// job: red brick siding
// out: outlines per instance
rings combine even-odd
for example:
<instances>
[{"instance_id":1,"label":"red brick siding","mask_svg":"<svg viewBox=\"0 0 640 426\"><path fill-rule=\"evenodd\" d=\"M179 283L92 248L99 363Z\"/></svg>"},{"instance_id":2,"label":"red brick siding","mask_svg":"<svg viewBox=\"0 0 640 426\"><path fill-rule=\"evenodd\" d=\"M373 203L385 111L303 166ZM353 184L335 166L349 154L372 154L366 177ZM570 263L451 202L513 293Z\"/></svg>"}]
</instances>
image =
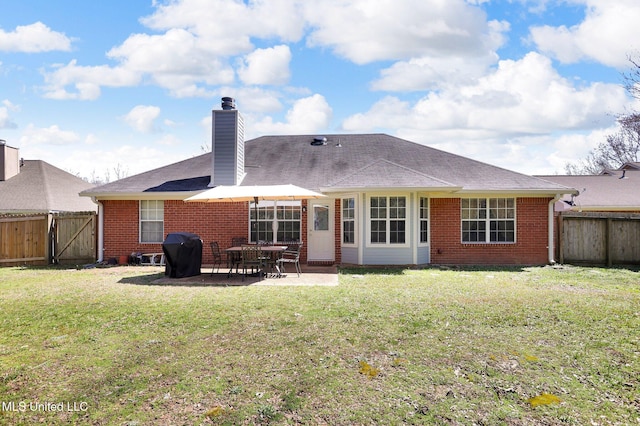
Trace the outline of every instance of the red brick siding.
<instances>
[{"instance_id":1,"label":"red brick siding","mask_svg":"<svg viewBox=\"0 0 640 426\"><path fill-rule=\"evenodd\" d=\"M164 204L164 235L176 232L189 232L199 235L204 243L202 264L211 264L213 260L209 246L210 242L217 241L222 250L230 247L232 238L238 236L248 236L248 203L188 203L178 200L166 200ZM104 206L104 258L117 257L135 252L162 252L162 243L152 244L139 242L139 200L121 201L106 200L102 202ZM306 240L306 213L302 213L302 239ZM301 259L306 259L306 247L302 246Z\"/></svg>"},{"instance_id":2,"label":"red brick siding","mask_svg":"<svg viewBox=\"0 0 640 426\"><path fill-rule=\"evenodd\" d=\"M342 234L341 225L341 198L336 199L334 205L335 211L334 236L335 240L334 241L335 259L335 263L340 264L341 262L341 254Z\"/></svg>"},{"instance_id":3,"label":"red brick siding","mask_svg":"<svg viewBox=\"0 0 640 426\"><path fill-rule=\"evenodd\" d=\"M459 198L433 198L431 202L431 263L436 264L546 264L548 260L548 204L551 198L517 198L516 203L516 243L510 244L470 244L461 242L461 210Z\"/></svg>"},{"instance_id":4,"label":"red brick siding","mask_svg":"<svg viewBox=\"0 0 640 426\"><path fill-rule=\"evenodd\" d=\"M548 263L547 237L548 203L551 198L518 198L516 203L517 209L517 242L513 244L465 244L461 243L460 198L443 199L435 198L431 200L431 264L544 264ZM248 235L248 203L185 203L181 201L164 201L164 234L175 232L193 232L204 240L203 264L210 264L212 260L209 245L210 241L218 241L223 250L231 245L231 237ZM139 242L139 200L121 201L104 200L104 258L117 257L135 252L162 252L161 244L143 244ZM335 263L341 263L341 212L340 199L335 201ZM301 234L304 242L300 260L307 262L307 212L302 212ZM308 204L303 200L303 207Z\"/></svg>"}]
</instances>

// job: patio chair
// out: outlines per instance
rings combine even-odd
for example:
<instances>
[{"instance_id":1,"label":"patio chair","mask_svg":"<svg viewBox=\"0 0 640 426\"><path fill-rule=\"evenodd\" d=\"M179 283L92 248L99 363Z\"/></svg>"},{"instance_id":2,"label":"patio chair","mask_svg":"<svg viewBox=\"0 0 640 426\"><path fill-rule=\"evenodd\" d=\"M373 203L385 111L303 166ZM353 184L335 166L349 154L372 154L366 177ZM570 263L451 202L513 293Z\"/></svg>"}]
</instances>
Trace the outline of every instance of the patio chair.
<instances>
[{"instance_id":1,"label":"patio chair","mask_svg":"<svg viewBox=\"0 0 640 426\"><path fill-rule=\"evenodd\" d=\"M220 266L222 263L222 253L220 249L219 244L216 242L211 242L210 245L212 251L213 259L213 265L211 273L211 276L213 276L217 264L218 273L219 271Z\"/></svg>"},{"instance_id":2,"label":"patio chair","mask_svg":"<svg viewBox=\"0 0 640 426\"><path fill-rule=\"evenodd\" d=\"M294 244L289 248L283 252L280 258L276 260L278 266L281 273L286 271L285 270L284 264L294 264L297 273L299 278L301 273L301 269L299 261L302 244Z\"/></svg>"},{"instance_id":3,"label":"patio chair","mask_svg":"<svg viewBox=\"0 0 640 426\"><path fill-rule=\"evenodd\" d=\"M251 269L252 274L254 270L257 270L260 281L262 277L262 269L264 265L264 258L262 254L262 250L260 246L256 245L242 245L241 258L243 276L242 280L244 281L246 277L248 269Z\"/></svg>"},{"instance_id":4,"label":"patio chair","mask_svg":"<svg viewBox=\"0 0 640 426\"><path fill-rule=\"evenodd\" d=\"M232 270L234 265L235 265L237 275L241 262L241 253L232 252L234 253L229 253L227 260L230 271ZM240 247L248 243L248 239L245 237L232 237L231 247Z\"/></svg>"}]
</instances>

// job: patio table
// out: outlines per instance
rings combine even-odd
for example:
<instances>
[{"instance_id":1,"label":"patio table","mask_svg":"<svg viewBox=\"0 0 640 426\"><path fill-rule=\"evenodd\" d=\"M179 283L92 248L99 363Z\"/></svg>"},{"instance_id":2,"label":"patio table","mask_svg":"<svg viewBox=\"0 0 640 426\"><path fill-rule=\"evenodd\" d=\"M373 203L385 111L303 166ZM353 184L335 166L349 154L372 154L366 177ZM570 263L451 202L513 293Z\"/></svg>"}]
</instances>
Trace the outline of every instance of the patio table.
<instances>
[{"instance_id":1,"label":"patio table","mask_svg":"<svg viewBox=\"0 0 640 426\"><path fill-rule=\"evenodd\" d=\"M277 272L277 275L280 276L281 274L279 267L275 261L280 255L289 246L273 245L265 245L260 247L263 253L269 253L270 259ZM231 254L238 256L242 256L242 246L235 246L226 249L227 255L227 259L229 259ZM231 276L233 269L233 264L229 264L230 270L229 268L228 276Z\"/></svg>"}]
</instances>

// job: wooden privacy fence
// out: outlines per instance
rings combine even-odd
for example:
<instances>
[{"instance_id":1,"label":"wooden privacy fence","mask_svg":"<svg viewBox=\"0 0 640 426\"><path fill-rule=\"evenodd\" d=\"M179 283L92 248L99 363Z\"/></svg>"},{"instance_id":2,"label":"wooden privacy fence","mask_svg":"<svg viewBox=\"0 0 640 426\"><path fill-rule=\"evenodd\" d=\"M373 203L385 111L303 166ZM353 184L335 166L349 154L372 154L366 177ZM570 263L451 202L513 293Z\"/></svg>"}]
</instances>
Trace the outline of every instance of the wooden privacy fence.
<instances>
[{"instance_id":1,"label":"wooden privacy fence","mask_svg":"<svg viewBox=\"0 0 640 426\"><path fill-rule=\"evenodd\" d=\"M23 215L0 215L0 266L25 265L46 265L51 263L72 264L93 263L96 259L96 212L74 212L72 213L58 213Z\"/></svg>"},{"instance_id":2,"label":"wooden privacy fence","mask_svg":"<svg viewBox=\"0 0 640 426\"><path fill-rule=\"evenodd\" d=\"M560 263L568 263L602 265L606 266L640 264L640 214L634 213L626 213L564 212L557 216L558 243L557 248L557 258Z\"/></svg>"}]
</instances>

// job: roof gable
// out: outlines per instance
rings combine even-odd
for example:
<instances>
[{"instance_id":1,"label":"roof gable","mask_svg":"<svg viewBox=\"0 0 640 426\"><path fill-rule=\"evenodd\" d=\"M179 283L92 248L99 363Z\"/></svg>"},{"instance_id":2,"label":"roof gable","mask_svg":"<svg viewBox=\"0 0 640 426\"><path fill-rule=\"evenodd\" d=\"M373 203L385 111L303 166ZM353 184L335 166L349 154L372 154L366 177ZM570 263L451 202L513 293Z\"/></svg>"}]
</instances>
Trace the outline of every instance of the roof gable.
<instances>
[{"instance_id":1,"label":"roof gable","mask_svg":"<svg viewBox=\"0 0 640 426\"><path fill-rule=\"evenodd\" d=\"M93 185L42 160L25 160L20 172L7 181L0 182L0 211L9 212L39 212L62 211L96 211L96 205L90 199L78 196L80 192L93 187Z\"/></svg>"}]
</instances>

